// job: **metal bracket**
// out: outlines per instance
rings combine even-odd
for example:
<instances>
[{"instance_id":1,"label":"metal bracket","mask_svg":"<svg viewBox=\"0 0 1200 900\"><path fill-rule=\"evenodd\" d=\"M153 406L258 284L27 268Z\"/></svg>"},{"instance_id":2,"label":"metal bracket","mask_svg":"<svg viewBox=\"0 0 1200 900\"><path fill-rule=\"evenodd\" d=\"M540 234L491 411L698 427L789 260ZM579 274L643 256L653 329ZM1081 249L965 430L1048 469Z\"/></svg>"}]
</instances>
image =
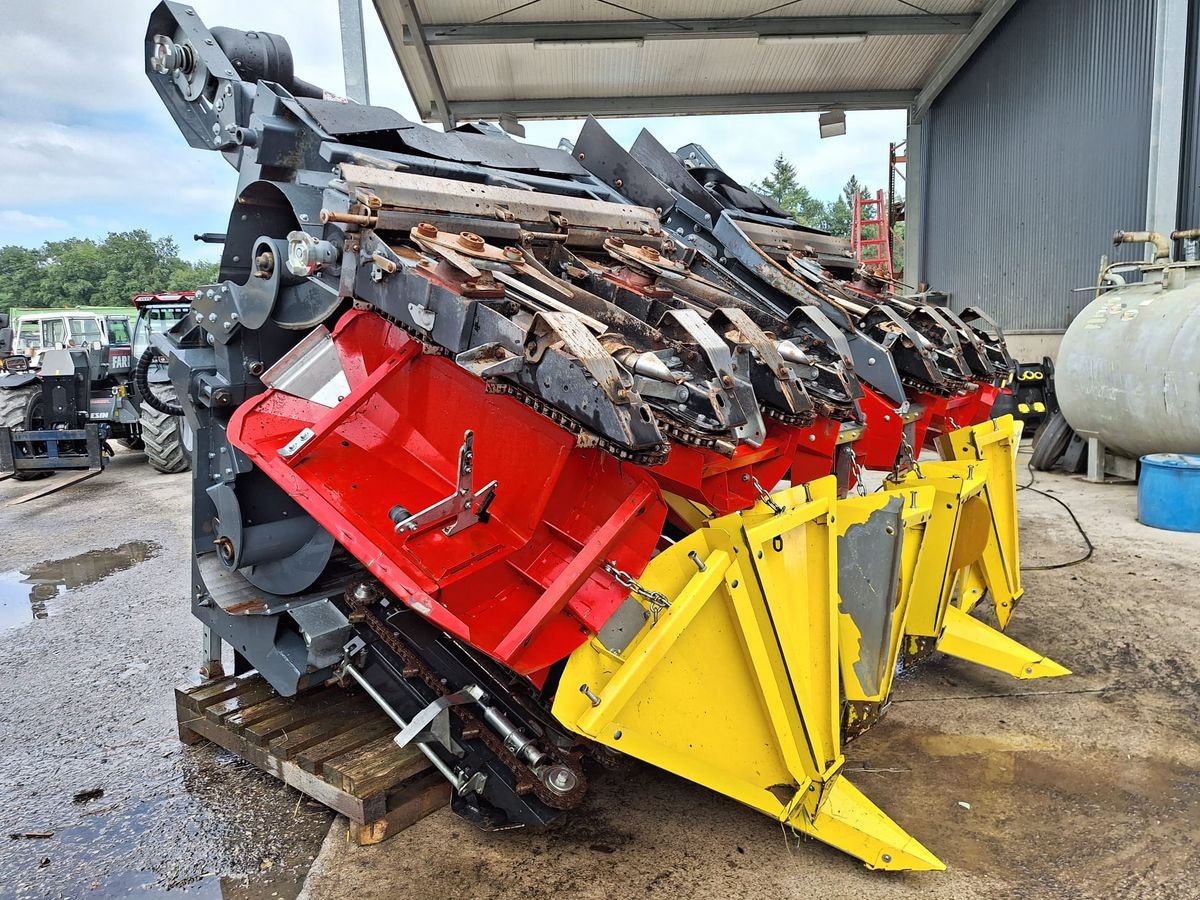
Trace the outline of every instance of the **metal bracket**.
<instances>
[{"instance_id":1,"label":"metal bracket","mask_svg":"<svg viewBox=\"0 0 1200 900\"><path fill-rule=\"evenodd\" d=\"M461 690L440 696L415 715L393 740L398 746L405 747L414 742L427 742L434 739L456 756L463 756L464 750L453 738L450 731L450 707L477 702L482 703L486 698L484 691L476 685L469 685Z\"/></svg>"},{"instance_id":2,"label":"metal bracket","mask_svg":"<svg viewBox=\"0 0 1200 900\"><path fill-rule=\"evenodd\" d=\"M454 521L442 529L448 537L478 522L487 522L489 517L487 510L494 498L498 482L494 479L477 491L473 491L473 431L467 429L459 455L456 491L448 497L415 514L410 514L402 507L393 507L389 514L395 525L394 529L397 534L414 532L421 528L454 515Z\"/></svg>"}]
</instances>

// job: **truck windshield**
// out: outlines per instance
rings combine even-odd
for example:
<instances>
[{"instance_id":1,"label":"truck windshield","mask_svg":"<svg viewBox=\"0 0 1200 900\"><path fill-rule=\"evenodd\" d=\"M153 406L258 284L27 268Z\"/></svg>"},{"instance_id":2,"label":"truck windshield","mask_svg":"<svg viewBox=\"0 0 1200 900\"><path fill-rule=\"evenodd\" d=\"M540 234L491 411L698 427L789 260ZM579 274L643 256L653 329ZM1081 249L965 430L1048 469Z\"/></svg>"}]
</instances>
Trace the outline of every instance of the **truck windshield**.
<instances>
[{"instance_id":1,"label":"truck windshield","mask_svg":"<svg viewBox=\"0 0 1200 900\"><path fill-rule=\"evenodd\" d=\"M186 304L176 306L157 306L143 307L136 322L134 331L133 352L135 359L140 357L149 345L151 335L161 333L169 329L176 321L187 315L189 308Z\"/></svg>"},{"instance_id":2,"label":"truck windshield","mask_svg":"<svg viewBox=\"0 0 1200 900\"><path fill-rule=\"evenodd\" d=\"M103 334L99 321L94 318L70 318L69 322L70 336L70 345L80 347L89 346L94 342L103 342Z\"/></svg>"},{"instance_id":3,"label":"truck windshield","mask_svg":"<svg viewBox=\"0 0 1200 900\"><path fill-rule=\"evenodd\" d=\"M129 344L130 340L128 319L123 317L108 317L107 322L109 344Z\"/></svg>"}]
</instances>

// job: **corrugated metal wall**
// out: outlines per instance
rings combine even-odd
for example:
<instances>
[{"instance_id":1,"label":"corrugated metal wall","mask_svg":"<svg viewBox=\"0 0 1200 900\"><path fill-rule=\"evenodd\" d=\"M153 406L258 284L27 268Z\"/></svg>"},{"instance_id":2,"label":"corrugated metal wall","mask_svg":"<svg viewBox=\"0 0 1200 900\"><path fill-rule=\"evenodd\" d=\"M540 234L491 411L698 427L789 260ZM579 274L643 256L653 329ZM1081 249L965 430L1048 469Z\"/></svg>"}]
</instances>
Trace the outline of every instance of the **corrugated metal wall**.
<instances>
[{"instance_id":1,"label":"corrugated metal wall","mask_svg":"<svg viewBox=\"0 0 1200 900\"><path fill-rule=\"evenodd\" d=\"M1114 229L1144 229L1151 111L1154 0L1020 0L930 109L929 120L924 280L952 294L954 308L976 304L993 313L1007 331L1062 331L1092 295L1070 290L1094 283L1099 255L1109 251ZM1124 248L1123 256L1139 256L1141 251Z\"/></svg>"},{"instance_id":2,"label":"corrugated metal wall","mask_svg":"<svg viewBox=\"0 0 1200 900\"><path fill-rule=\"evenodd\" d=\"M1184 140L1182 152L1178 225L1182 228L1200 227L1200 3L1193 1L1189 8L1187 81L1185 107Z\"/></svg>"}]
</instances>

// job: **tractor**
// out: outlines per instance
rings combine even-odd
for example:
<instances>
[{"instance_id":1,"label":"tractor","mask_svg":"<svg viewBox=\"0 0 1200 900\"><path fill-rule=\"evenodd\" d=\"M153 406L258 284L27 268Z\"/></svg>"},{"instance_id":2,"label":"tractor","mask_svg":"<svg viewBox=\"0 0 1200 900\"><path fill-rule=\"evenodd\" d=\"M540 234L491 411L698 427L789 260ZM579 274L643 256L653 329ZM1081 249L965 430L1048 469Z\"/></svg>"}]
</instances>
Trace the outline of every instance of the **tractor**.
<instances>
[{"instance_id":1,"label":"tractor","mask_svg":"<svg viewBox=\"0 0 1200 900\"><path fill-rule=\"evenodd\" d=\"M182 417L162 358L151 346L151 338L188 314L192 293L137 294L132 301L137 313L131 333L127 318L54 310L23 316L12 325L0 365L0 479L36 480L62 470L84 470L72 479L22 499L32 499L101 473L113 452L109 440L114 440L131 449L144 450L150 466L163 473L178 473L189 468Z\"/></svg>"}]
</instances>

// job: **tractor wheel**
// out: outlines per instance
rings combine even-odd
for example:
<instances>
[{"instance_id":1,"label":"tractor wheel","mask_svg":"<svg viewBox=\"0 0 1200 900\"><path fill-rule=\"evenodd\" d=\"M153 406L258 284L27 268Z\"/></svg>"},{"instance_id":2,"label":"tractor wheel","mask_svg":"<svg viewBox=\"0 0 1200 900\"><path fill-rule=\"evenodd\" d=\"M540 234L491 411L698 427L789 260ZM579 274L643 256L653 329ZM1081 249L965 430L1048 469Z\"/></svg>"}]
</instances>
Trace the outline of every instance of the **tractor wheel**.
<instances>
[{"instance_id":1,"label":"tractor wheel","mask_svg":"<svg viewBox=\"0 0 1200 900\"><path fill-rule=\"evenodd\" d=\"M1055 413L1039 428L1034 440L1031 466L1038 471L1051 471L1066 451L1074 433L1061 411Z\"/></svg>"},{"instance_id":2,"label":"tractor wheel","mask_svg":"<svg viewBox=\"0 0 1200 900\"><path fill-rule=\"evenodd\" d=\"M43 417L42 406L43 402L41 384L32 384L21 388L11 389L0 389L0 424L15 430L27 430L42 423ZM37 480L50 476L53 472L34 472L27 471L15 473L14 480L26 481Z\"/></svg>"},{"instance_id":3,"label":"tractor wheel","mask_svg":"<svg viewBox=\"0 0 1200 900\"><path fill-rule=\"evenodd\" d=\"M168 415L156 410L146 403L142 403L140 409L141 438L150 465L160 472L170 474L182 472L190 467L184 444L184 425L182 417ZM176 398L174 387L168 384L155 386L157 398L174 405Z\"/></svg>"}]
</instances>

